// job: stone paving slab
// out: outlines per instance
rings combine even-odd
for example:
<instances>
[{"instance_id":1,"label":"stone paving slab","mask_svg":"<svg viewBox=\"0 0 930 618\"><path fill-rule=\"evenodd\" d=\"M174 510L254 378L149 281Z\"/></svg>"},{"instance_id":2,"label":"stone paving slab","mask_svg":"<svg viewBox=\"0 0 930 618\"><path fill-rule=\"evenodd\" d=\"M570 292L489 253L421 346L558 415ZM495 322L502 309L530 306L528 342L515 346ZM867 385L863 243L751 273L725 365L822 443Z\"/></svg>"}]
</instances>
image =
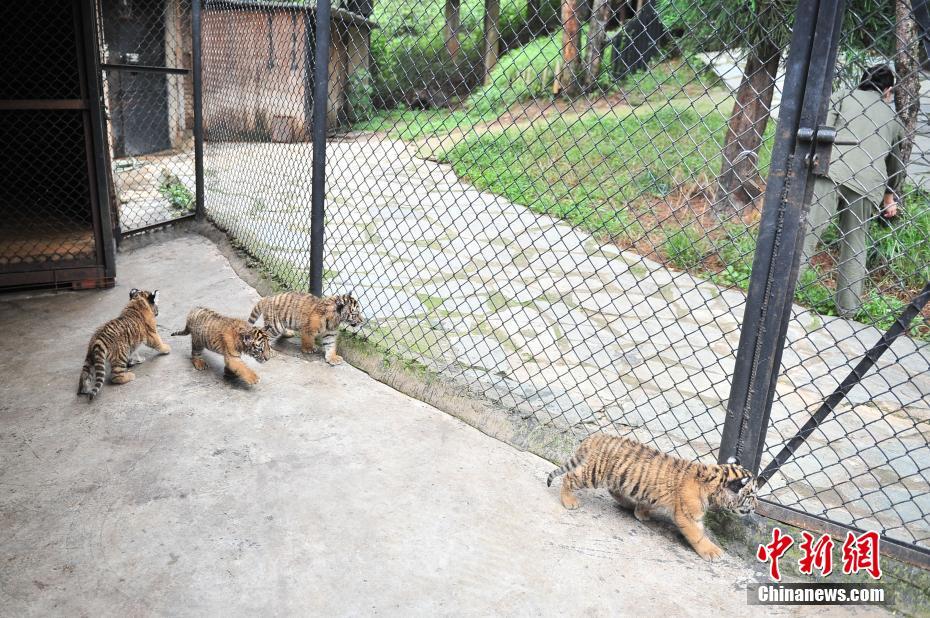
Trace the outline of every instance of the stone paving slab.
<instances>
[{"instance_id":1,"label":"stone paving slab","mask_svg":"<svg viewBox=\"0 0 930 618\"><path fill-rule=\"evenodd\" d=\"M330 142L327 161L326 289L330 292L352 291L361 301L369 321L364 331L375 342L444 374L477 396L489 398L547 425L583 433L600 429L628 432L687 458L709 456L718 448L746 296L597 241L586 233L458 181L449 166L415 157L406 144L371 135ZM930 347L900 339L810 442L814 455L805 446L769 486L778 501L863 526L874 513L856 484L881 473L881 490L894 503L876 516L879 527L904 540L930 543L930 524L914 514L928 513L926 462L930 460ZM211 144L207 154L207 207L212 218L239 239L260 259L277 260L290 286L305 285L307 273L310 145ZM797 430L881 333L874 328L837 318L819 317L795 305L784 358L787 369L779 379L768 441L769 457ZM256 199L276 213L271 220L251 208ZM277 250L283 243L296 251L291 261ZM287 155L300 165L280 166ZM820 441L830 435L857 439ZM850 504L840 491L858 497ZM862 474L855 466L869 461ZM282 227L291 231L282 241Z\"/></svg>"}]
</instances>

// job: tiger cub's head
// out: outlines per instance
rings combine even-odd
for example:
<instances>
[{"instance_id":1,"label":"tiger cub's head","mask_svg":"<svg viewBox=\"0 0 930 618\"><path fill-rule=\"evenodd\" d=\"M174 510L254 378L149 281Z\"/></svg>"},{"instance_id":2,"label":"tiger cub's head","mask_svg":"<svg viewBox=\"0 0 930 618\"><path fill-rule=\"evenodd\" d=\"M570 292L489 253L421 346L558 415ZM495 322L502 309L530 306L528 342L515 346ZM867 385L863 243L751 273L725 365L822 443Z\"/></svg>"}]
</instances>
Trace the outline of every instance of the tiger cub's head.
<instances>
[{"instance_id":1,"label":"tiger cub's head","mask_svg":"<svg viewBox=\"0 0 930 618\"><path fill-rule=\"evenodd\" d=\"M332 297L335 304L337 317L341 323L345 323L353 327L360 327L364 321L364 317L362 313L358 302L354 297L349 294L345 294Z\"/></svg>"},{"instance_id":2,"label":"tiger cub's head","mask_svg":"<svg viewBox=\"0 0 930 618\"><path fill-rule=\"evenodd\" d=\"M251 327L240 332L240 339L242 344L243 350L260 363L267 361L271 355L271 351L270 338L266 328L258 327Z\"/></svg>"},{"instance_id":3,"label":"tiger cub's head","mask_svg":"<svg viewBox=\"0 0 930 618\"><path fill-rule=\"evenodd\" d=\"M710 496L709 500L712 506L730 511L740 515L745 515L754 511L757 505L757 482L750 471L737 463L732 458L727 463L720 466L723 476L721 486Z\"/></svg>"},{"instance_id":4,"label":"tiger cub's head","mask_svg":"<svg viewBox=\"0 0 930 618\"><path fill-rule=\"evenodd\" d=\"M130 300L142 299L147 303L153 312L155 316L158 316L158 297L159 293L158 290L151 292L134 288L130 290L129 296Z\"/></svg>"}]
</instances>

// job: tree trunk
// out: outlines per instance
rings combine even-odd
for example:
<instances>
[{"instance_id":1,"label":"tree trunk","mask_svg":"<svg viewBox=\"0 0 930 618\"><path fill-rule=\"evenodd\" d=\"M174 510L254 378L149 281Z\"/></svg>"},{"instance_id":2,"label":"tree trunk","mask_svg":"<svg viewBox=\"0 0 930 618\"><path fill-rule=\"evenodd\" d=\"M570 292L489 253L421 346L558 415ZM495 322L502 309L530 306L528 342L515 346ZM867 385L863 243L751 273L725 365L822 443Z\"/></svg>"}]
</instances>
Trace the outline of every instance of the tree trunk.
<instances>
[{"instance_id":1,"label":"tree trunk","mask_svg":"<svg viewBox=\"0 0 930 618\"><path fill-rule=\"evenodd\" d=\"M589 90L596 86L601 64L606 35L606 25L609 19L610 7L610 0L593 0L586 46L585 87Z\"/></svg>"},{"instance_id":2,"label":"tree trunk","mask_svg":"<svg viewBox=\"0 0 930 618\"><path fill-rule=\"evenodd\" d=\"M913 145L918 113L920 109L919 52L916 26L911 13L911 0L895 0L896 26L895 30L896 38L895 69L898 78L894 94L896 108L905 128L905 140L901 148L901 155L905 165L909 160Z\"/></svg>"},{"instance_id":3,"label":"tree trunk","mask_svg":"<svg viewBox=\"0 0 930 618\"><path fill-rule=\"evenodd\" d=\"M484 67L484 84L490 83L491 71L497 63L499 54L499 43L500 35L499 24L500 0L485 0L484 30L485 34Z\"/></svg>"},{"instance_id":4,"label":"tree trunk","mask_svg":"<svg viewBox=\"0 0 930 618\"><path fill-rule=\"evenodd\" d=\"M738 215L762 193L762 180L757 170L758 152L768 123L776 76L780 60L780 49L768 40L750 48L742 81L736 92L734 108L729 119L723 147L721 168L713 206L714 211L720 220L727 220Z\"/></svg>"},{"instance_id":5,"label":"tree trunk","mask_svg":"<svg viewBox=\"0 0 930 618\"><path fill-rule=\"evenodd\" d=\"M581 24L579 16L577 0L562 0L561 13L563 32L562 67L557 81L558 90L566 96L576 96L579 92L580 83L579 78L580 68Z\"/></svg>"},{"instance_id":6,"label":"tree trunk","mask_svg":"<svg viewBox=\"0 0 930 618\"><path fill-rule=\"evenodd\" d=\"M460 46L459 34L461 22L460 5L460 0L445 0L445 9L444 7L445 21L444 34L446 50L453 61L457 59Z\"/></svg>"}]
</instances>

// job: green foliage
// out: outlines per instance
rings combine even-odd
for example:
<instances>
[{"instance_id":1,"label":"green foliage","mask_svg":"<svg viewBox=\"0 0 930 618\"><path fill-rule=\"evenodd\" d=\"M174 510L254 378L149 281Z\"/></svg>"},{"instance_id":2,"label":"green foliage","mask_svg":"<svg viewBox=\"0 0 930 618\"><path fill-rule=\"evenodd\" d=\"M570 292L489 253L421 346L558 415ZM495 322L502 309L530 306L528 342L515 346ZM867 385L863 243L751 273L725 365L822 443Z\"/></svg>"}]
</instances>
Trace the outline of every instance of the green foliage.
<instances>
[{"instance_id":1,"label":"green foliage","mask_svg":"<svg viewBox=\"0 0 930 618\"><path fill-rule=\"evenodd\" d=\"M684 270L691 270L700 264L706 252L706 244L702 236L698 235L692 228L684 227L665 231L665 240L663 248L668 256L669 261L678 268Z\"/></svg>"},{"instance_id":2,"label":"green foliage","mask_svg":"<svg viewBox=\"0 0 930 618\"><path fill-rule=\"evenodd\" d=\"M376 0L372 19L379 25L371 33L371 47L374 64L374 98L376 103L396 101L405 93L431 87L444 88L477 79L482 61L484 0L461 0L460 48L456 61L452 61L445 47L443 0L423 0L415 3L405 0ZM527 29L526 0L501 0L499 23L502 45L515 46L518 34ZM559 10L559 0L542 0L541 5L542 18L551 22Z\"/></svg>"},{"instance_id":3,"label":"green foliage","mask_svg":"<svg viewBox=\"0 0 930 618\"><path fill-rule=\"evenodd\" d=\"M178 177L166 169L162 171L161 180L158 188L159 192L169 203L170 207L182 214L192 213L194 210L194 195Z\"/></svg>"},{"instance_id":4,"label":"green foliage","mask_svg":"<svg viewBox=\"0 0 930 618\"><path fill-rule=\"evenodd\" d=\"M468 99L468 106L480 116L484 117L504 110L516 102L537 98L550 98L556 68L561 57L561 32L552 35L541 37L525 45L504 54L491 72L491 79L489 84L476 90Z\"/></svg>"},{"instance_id":5,"label":"green foliage","mask_svg":"<svg viewBox=\"0 0 930 618\"><path fill-rule=\"evenodd\" d=\"M717 245L717 251L723 266L722 271L712 276L714 281L723 285L739 287L748 290L757 238L757 230L734 226L727 229L727 237Z\"/></svg>"},{"instance_id":6,"label":"green foliage","mask_svg":"<svg viewBox=\"0 0 930 618\"><path fill-rule=\"evenodd\" d=\"M868 293L855 317L858 321L872 325L881 330L888 330L907 305L907 303L893 296L882 294L873 289Z\"/></svg>"},{"instance_id":7,"label":"green foliage","mask_svg":"<svg viewBox=\"0 0 930 618\"><path fill-rule=\"evenodd\" d=\"M719 154L725 119L718 111L712 111L702 116L690 105L683 104L681 109L669 104L654 112L599 115L587 114L575 120L559 119L546 123L537 123L528 128L514 128L498 133L486 133L470 136L442 155L445 161L452 164L457 174L479 187L504 196L514 202L563 219L596 233L616 236L628 232L629 220L618 214L628 210L630 203L643 197L643 189L634 180L645 173L656 183L665 183L669 186L696 175L713 173L714 161Z\"/></svg>"},{"instance_id":8,"label":"green foliage","mask_svg":"<svg viewBox=\"0 0 930 618\"><path fill-rule=\"evenodd\" d=\"M869 262L869 269L880 269L890 284L897 284L916 289L922 287L930 278L930 192L918 188L906 193L905 201L896 220L890 224L875 220L870 230L873 241L873 250Z\"/></svg>"},{"instance_id":9,"label":"green foliage","mask_svg":"<svg viewBox=\"0 0 930 618\"><path fill-rule=\"evenodd\" d=\"M369 70L359 69L348 76L346 99L349 109L351 122L366 121L374 116L375 110L373 99L374 89Z\"/></svg>"},{"instance_id":10,"label":"green foliage","mask_svg":"<svg viewBox=\"0 0 930 618\"><path fill-rule=\"evenodd\" d=\"M780 48L785 47L789 41L791 23L796 5L796 0L704 0L656 0L656 10L665 28L678 36L678 44L687 49L705 51L736 47L756 46L760 41L768 41Z\"/></svg>"},{"instance_id":11,"label":"green foliage","mask_svg":"<svg viewBox=\"0 0 930 618\"><path fill-rule=\"evenodd\" d=\"M421 138L447 134L457 129L465 130L474 125L479 119L465 111L453 111L445 109L419 110L410 110L403 108L397 108L392 110L383 110L376 113L366 121L353 126L354 130L367 131L386 131L388 136L394 139L415 140Z\"/></svg>"},{"instance_id":12,"label":"green foliage","mask_svg":"<svg viewBox=\"0 0 930 618\"><path fill-rule=\"evenodd\" d=\"M795 301L800 304L809 308L822 315L834 316L838 315L834 297L834 291L821 282L822 276L818 269L814 267L809 267L802 270L795 291Z\"/></svg>"}]
</instances>

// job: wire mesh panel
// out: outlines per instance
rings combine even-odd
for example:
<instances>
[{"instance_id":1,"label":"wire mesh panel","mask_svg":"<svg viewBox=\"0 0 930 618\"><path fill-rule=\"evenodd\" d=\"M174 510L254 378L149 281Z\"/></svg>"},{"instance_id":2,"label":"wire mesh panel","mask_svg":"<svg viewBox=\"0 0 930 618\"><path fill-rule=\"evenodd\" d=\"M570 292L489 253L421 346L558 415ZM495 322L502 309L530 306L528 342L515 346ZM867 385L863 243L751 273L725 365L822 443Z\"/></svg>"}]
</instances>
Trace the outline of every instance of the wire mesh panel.
<instances>
[{"instance_id":1,"label":"wire mesh panel","mask_svg":"<svg viewBox=\"0 0 930 618\"><path fill-rule=\"evenodd\" d=\"M417 2L348 0L333 4L327 90L325 294L352 292L369 318L359 333L382 351L431 370L472 396L492 401L520 418L573 440L598 431L628 434L683 457L713 460L719 449L770 161L794 7L791 3L706 2L702 0L428 0ZM204 75L207 212L285 288L306 289L309 276L316 7L314 3L207 0L204 25ZM846 523L873 524L912 543L926 543L918 516L926 511L926 448L927 352L917 328L825 430L833 432L772 479L767 499ZM924 274L913 253L927 241L920 222L924 208L914 166L923 159L917 139L901 194L909 196L896 223L873 225L862 306L842 317L831 307L838 232L827 229L799 288L769 435L770 450L789 438L886 323L893 309L875 312L872 298L905 300ZM852 85L871 55L894 54L894 14L867 15L853 1L839 75ZM861 459L861 486L847 491L838 475L853 454ZM895 510L873 501L880 494L900 507L896 528L877 515Z\"/></svg>"},{"instance_id":2,"label":"wire mesh panel","mask_svg":"<svg viewBox=\"0 0 930 618\"><path fill-rule=\"evenodd\" d=\"M930 281L930 199L926 189L929 122L924 104L926 75L921 69L924 55L910 14L895 15L894 3L850 3L847 11L834 90L826 121L838 131L828 173L815 178L800 278L773 408L763 464L783 447L893 323L909 301ZM905 337L899 339L771 481L769 501L844 524L883 532L889 538L930 549L930 451L928 437L930 416L930 308L925 308Z\"/></svg>"},{"instance_id":3,"label":"wire mesh panel","mask_svg":"<svg viewBox=\"0 0 930 618\"><path fill-rule=\"evenodd\" d=\"M326 257L327 292L353 291L371 319L362 331L372 342L448 377L476 396L490 399L537 423L580 437L599 430L630 434L683 457L713 459L719 441L745 295L738 287L748 281L758 209L773 127L768 120L785 33L762 59L730 46L729 31L708 26L699 6L645 2L637 13L630 3L514 2L374 2L370 83L350 90L349 122L329 145ZM727 133L732 114L746 96L740 70L748 60L756 117L750 126L741 115ZM765 22L765 16L720 15L714 19ZM721 188L721 170L733 177Z\"/></svg>"},{"instance_id":4,"label":"wire mesh panel","mask_svg":"<svg viewBox=\"0 0 930 618\"><path fill-rule=\"evenodd\" d=\"M191 0L99 0L99 23L105 95L114 185L118 204L119 229L124 234L158 225L193 214L195 207L195 182L193 134L193 104Z\"/></svg>"}]
</instances>

